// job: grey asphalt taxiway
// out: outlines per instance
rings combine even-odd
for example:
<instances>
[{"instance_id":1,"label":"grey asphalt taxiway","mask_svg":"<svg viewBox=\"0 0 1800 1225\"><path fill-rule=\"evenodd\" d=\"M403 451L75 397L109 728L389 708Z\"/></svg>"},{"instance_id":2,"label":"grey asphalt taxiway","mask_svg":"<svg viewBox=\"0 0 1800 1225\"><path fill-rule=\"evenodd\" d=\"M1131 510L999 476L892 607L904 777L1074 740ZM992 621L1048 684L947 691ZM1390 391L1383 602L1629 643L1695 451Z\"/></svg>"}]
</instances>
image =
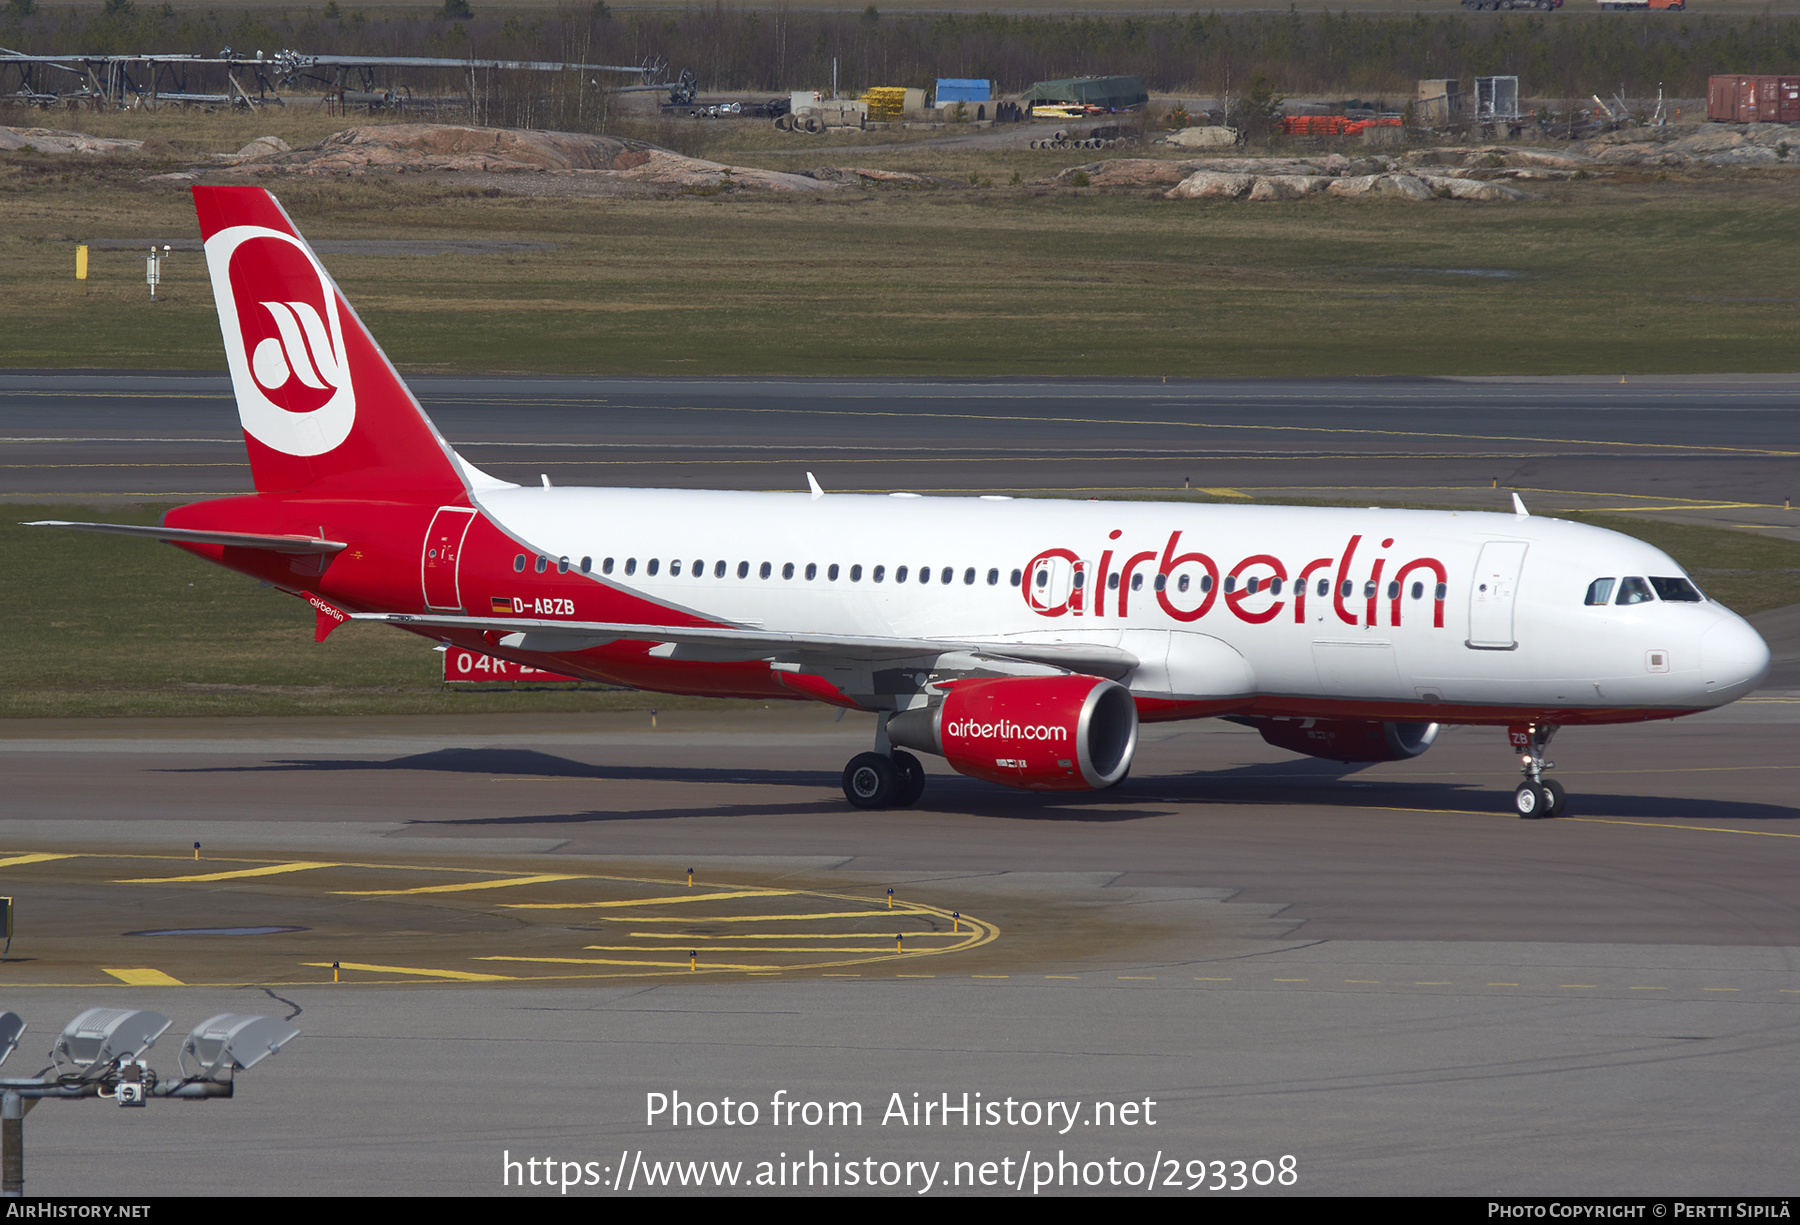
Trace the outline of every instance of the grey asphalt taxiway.
<instances>
[{"instance_id":1,"label":"grey asphalt taxiway","mask_svg":"<svg viewBox=\"0 0 1800 1225\"><path fill-rule=\"evenodd\" d=\"M867 720L816 708L470 719L16 721L0 726L0 878L20 915L0 998L33 1026L6 1072L33 1072L62 1021L89 1005L156 1007L176 1023L149 1061L173 1066L176 1035L216 1011L291 1014L303 1037L246 1074L232 1102L47 1103L27 1119L27 1189L38 1193L473 1194L584 1194L752 1191L954 1193L1777 1195L1792 1193L1800 1107L1800 806L1795 800L1800 693L1780 687L1687 721L1562 732L1551 749L1572 797L1567 818L1527 823L1510 812L1513 759L1496 730L1450 728L1422 759L1360 768L1289 757L1229 723L1149 725L1131 779L1104 794L1044 798L992 789L928 763L931 787L916 809L861 815L843 805L836 772L869 741ZM1116 490L1289 485L1476 499L1534 469L1543 501L1583 497L1776 531L1800 436L1793 380L1665 382L1625 402L1609 383L1229 384L1163 385L456 384L420 380L421 399L470 457L513 479L777 488L810 467L835 488ZM15 503L175 497L248 488L218 384L0 377L0 434Z\"/></svg>"}]
</instances>

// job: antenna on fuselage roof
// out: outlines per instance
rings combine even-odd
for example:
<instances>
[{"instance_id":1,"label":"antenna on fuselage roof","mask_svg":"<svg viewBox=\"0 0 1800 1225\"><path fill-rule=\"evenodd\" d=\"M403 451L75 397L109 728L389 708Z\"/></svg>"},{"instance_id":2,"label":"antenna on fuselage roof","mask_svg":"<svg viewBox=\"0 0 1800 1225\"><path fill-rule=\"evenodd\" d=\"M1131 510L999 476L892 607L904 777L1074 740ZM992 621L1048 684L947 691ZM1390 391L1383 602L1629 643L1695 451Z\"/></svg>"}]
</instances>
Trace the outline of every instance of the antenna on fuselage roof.
<instances>
[{"instance_id":1,"label":"antenna on fuselage roof","mask_svg":"<svg viewBox=\"0 0 1800 1225\"><path fill-rule=\"evenodd\" d=\"M809 471L806 476L810 492L810 496L812 500L816 500L824 496L824 491L817 481L813 474Z\"/></svg>"},{"instance_id":2,"label":"antenna on fuselage roof","mask_svg":"<svg viewBox=\"0 0 1800 1225\"><path fill-rule=\"evenodd\" d=\"M1521 517L1529 517L1529 513L1517 492L1513 492L1511 495L1516 516Z\"/></svg>"}]
</instances>

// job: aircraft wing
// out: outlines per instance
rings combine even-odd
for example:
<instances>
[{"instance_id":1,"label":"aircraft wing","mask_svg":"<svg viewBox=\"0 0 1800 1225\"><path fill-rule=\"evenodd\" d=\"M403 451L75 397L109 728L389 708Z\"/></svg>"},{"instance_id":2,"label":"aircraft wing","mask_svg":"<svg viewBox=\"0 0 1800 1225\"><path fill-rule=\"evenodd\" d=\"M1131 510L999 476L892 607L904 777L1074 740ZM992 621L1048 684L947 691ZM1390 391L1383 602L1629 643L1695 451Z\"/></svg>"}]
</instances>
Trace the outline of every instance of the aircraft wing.
<instances>
[{"instance_id":1,"label":"aircraft wing","mask_svg":"<svg viewBox=\"0 0 1800 1225\"><path fill-rule=\"evenodd\" d=\"M730 649L738 658L806 654L870 660L903 658L954 652L1047 665L1073 672L1119 677L1137 667L1140 661L1129 651L1097 644L922 639L767 630L758 628L673 626L510 617L500 618L354 612L350 618L411 627L429 627L503 633L515 639L503 645L549 653L576 651L618 640L645 641L695 647Z\"/></svg>"},{"instance_id":2,"label":"aircraft wing","mask_svg":"<svg viewBox=\"0 0 1800 1225\"><path fill-rule=\"evenodd\" d=\"M146 538L169 542L201 543L264 549L280 553L303 554L332 554L348 548L346 543L313 537L222 531L180 529L143 525L129 525L60 521L37 521L21 524L25 526L45 526Z\"/></svg>"}]
</instances>

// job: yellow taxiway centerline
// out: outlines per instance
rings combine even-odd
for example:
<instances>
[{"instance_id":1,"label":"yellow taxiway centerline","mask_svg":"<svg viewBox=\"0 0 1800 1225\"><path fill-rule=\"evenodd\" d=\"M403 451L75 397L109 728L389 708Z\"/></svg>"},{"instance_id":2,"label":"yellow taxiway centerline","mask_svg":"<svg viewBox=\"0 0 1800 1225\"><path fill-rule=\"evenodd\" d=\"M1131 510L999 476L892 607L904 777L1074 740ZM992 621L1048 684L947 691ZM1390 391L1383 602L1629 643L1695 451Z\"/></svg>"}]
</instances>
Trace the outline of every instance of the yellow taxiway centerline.
<instances>
[{"instance_id":1,"label":"yellow taxiway centerline","mask_svg":"<svg viewBox=\"0 0 1800 1225\"><path fill-rule=\"evenodd\" d=\"M746 890L742 891L670 896L630 900L626 899L584 902L510 904L505 908L516 909L574 909L619 908L675 904L770 896L792 896L801 891L785 890Z\"/></svg>"},{"instance_id":2,"label":"yellow taxiway centerline","mask_svg":"<svg viewBox=\"0 0 1800 1225\"><path fill-rule=\"evenodd\" d=\"M335 896L398 896L453 893L573 880L591 879L583 875L555 874L544 874L496 880L464 882L399 889L355 891L333 891Z\"/></svg>"},{"instance_id":3,"label":"yellow taxiway centerline","mask_svg":"<svg viewBox=\"0 0 1800 1225\"><path fill-rule=\"evenodd\" d=\"M256 868L230 870L203 874L161 878L135 878L118 880L113 883L201 883L269 876L314 869L344 866L336 863L303 861L297 861Z\"/></svg>"}]
</instances>

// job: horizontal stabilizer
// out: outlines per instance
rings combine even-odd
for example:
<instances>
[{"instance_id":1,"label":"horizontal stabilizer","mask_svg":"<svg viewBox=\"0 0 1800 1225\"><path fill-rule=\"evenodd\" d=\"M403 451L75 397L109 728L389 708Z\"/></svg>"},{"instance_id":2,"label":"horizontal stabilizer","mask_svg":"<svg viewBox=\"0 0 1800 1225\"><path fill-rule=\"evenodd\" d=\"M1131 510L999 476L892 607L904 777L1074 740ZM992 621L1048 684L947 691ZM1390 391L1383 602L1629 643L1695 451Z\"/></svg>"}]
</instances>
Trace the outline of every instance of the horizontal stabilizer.
<instances>
[{"instance_id":1,"label":"horizontal stabilizer","mask_svg":"<svg viewBox=\"0 0 1800 1225\"><path fill-rule=\"evenodd\" d=\"M128 525L59 521L38 521L21 524L25 526L45 526L139 537L169 542L214 544L227 546L262 549L285 554L334 554L348 547L346 543L314 537L223 531L180 529L143 525Z\"/></svg>"}]
</instances>

